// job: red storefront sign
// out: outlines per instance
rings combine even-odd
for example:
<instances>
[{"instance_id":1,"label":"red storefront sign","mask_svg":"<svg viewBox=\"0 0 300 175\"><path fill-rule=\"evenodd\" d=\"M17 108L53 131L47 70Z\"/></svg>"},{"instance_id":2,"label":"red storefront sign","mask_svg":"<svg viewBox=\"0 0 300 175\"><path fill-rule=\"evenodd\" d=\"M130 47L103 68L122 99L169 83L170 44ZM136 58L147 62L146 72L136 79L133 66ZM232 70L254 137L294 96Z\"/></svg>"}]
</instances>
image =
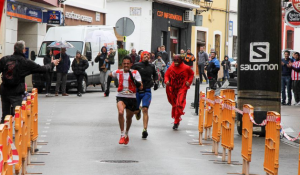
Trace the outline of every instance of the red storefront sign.
<instances>
[{"instance_id":1,"label":"red storefront sign","mask_svg":"<svg viewBox=\"0 0 300 175\"><path fill-rule=\"evenodd\" d=\"M5 0L0 0L0 27L1 25L1 21L3 13L4 3L5 5Z\"/></svg>"},{"instance_id":2,"label":"red storefront sign","mask_svg":"<svg viewBox=\"0 0 300 175\"><path fill-rule=\"evenodd\" d=\"M177 39L173 39L173 44L177 44L178 42L178 40Z\"/></svg>"},{"instance_id":3,"label":"red storefront sign","mask_svg":"<svg viewBox=\"0 0 300 175\"><path fill-rule=\"evenodd\" d=\"M292 3L295 10L300 13L300 0L292 0Z\"/></svg>"}]
</instances>

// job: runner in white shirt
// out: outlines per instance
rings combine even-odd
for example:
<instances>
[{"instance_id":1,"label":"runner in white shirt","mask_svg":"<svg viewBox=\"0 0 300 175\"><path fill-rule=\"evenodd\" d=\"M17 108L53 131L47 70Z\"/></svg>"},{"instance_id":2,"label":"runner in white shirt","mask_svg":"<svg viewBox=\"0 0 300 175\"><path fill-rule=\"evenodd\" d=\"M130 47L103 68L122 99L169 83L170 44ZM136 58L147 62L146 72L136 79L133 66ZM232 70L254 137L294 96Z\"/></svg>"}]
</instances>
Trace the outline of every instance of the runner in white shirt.
<instances>
[{"instance_id":1,"label":"runner in white shirt","mask_svg":"<svg viewBox=\"0 0 300 175\"><path fill-rule=\"evenodd\" d=\"M129 138L128 133L132 122L132 118L135 113L137 103L136 98L136 89L138 88L142 90L143 86L141 82L142 80L140 75L138 71L134 70L130 70L132 63L131 59L128 55L123 58L123 69L119 69L112 72L109 76L113 77L117 77L119 81L118 93L116 97L117 97L117 105L119 117L119 123L121 131L121 137L119 143L119 144L123 144L127 145L129 142ZM124 125L124 111L126 108L126 130L125 132Z\"/></svg>"}]
</instances>

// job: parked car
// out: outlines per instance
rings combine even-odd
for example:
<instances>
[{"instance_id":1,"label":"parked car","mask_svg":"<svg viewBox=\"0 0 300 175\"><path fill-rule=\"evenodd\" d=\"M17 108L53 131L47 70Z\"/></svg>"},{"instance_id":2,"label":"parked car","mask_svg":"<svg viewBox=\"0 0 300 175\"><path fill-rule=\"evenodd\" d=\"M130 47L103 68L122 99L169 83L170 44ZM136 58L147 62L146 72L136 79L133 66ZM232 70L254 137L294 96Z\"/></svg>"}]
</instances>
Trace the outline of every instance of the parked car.
<instances>
[{"instance_id":1,"label":"parked car","mask_svg":"<svg viewBox=\"0 0 300 175\"><path fill-rule=\"evenodd\" d=\"M231 69L229 70L229 74L230 78L238 77L237 76L237 70L236 65L237 67L237 61L235 59L231 58L229 58L230 63L231 67L230 65Z\"/></svg>"},{"instance_id":2,"label":"parked car","mask_svg":"<svg viewBox=\"0 0 300 175\"><path fill-rule=\"evenodd\" d=\"M54 41L66 41L72 44L75 48L69 48L66 52L70 57L71 64L76 55L76 51L80 51L88 60L89 66L86 71L86 75L83 80L82 87L83 85L83 91L86 92L88 85L96 85L100 84L100 75L98 63L94 62L94 58L97 56L100 47L105 46L110 47L117 48L116 41L111 43L96 43L86 42L85 40L88 33L97 30L101 30L108 31L114 34L114 30L112 26L94 26L73 26L53 27L48 30L46 35L40 47L38 55L33 57L32 60L41 65L43 65L43 60L46 55L47 46ZM34 74L32 78L33 87L38 88L39 92L41 92L45 86L45 79L43 74ZM77 82L76 78L73 74L72 69L70 69L67 76L67 90L73 88L77 88ZM116 70L118 67L118 53L116 53L115 60L115 64L111 66L111 70ZM54 75L52 80L51 87L56 86L56 73L54 68ZM53 49L58 52L59 52L59 49ZM114 79L115 83L118 82ZM30 55L36 55L34 53Z\"/></svg>"}]
</instances>

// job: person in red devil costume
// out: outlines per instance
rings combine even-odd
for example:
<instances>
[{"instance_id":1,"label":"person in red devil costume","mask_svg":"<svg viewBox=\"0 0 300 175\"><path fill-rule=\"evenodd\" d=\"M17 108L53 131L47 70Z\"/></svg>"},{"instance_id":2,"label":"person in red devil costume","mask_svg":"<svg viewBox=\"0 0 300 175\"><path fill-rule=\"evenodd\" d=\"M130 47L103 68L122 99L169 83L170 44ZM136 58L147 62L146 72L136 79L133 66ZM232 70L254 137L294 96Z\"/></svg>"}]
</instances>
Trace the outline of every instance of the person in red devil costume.
<instances>
[{"instance_id":1,"label":"person in red devil costume","mask_svg":"<svg viewBox=\"0 0 300 175\"><path fill-rule=\"evenodd\" d=\"M183 63L183 58L179 55L174 55L173 58L173 63L168 69L165 74L165 84L167 85L166 90L167 95L169 103L172 105L172 118L174 118L174 124L173 128L174 130L178 129L180 121L181 121L181 116L184 115L184 109L186 105L186 97L187 91L192 83L194 75L194 73L192 69L188 66Z\"/></svg>"}]
</instances>

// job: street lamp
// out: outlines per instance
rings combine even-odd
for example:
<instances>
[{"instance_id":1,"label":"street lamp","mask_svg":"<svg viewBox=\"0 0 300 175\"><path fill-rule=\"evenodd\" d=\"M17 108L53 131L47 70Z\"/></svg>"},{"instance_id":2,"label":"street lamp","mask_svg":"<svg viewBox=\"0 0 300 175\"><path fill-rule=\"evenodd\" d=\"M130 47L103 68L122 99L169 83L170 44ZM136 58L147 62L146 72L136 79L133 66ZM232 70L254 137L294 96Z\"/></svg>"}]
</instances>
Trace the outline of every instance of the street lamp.
<instances>
[{"instance_id":1,"label":"street lamp","mask_svg":"<svg viewBox=\"0 0 300 175\"><path fill-rule=\"evenodd\" d=\"M213 0L204 0L204 6L201 7L206 9L204 10L196 10L197 14L201 14L201 13L209 11L209 9L211 9L212 8Z\"/></svg>"}]
</instances>

